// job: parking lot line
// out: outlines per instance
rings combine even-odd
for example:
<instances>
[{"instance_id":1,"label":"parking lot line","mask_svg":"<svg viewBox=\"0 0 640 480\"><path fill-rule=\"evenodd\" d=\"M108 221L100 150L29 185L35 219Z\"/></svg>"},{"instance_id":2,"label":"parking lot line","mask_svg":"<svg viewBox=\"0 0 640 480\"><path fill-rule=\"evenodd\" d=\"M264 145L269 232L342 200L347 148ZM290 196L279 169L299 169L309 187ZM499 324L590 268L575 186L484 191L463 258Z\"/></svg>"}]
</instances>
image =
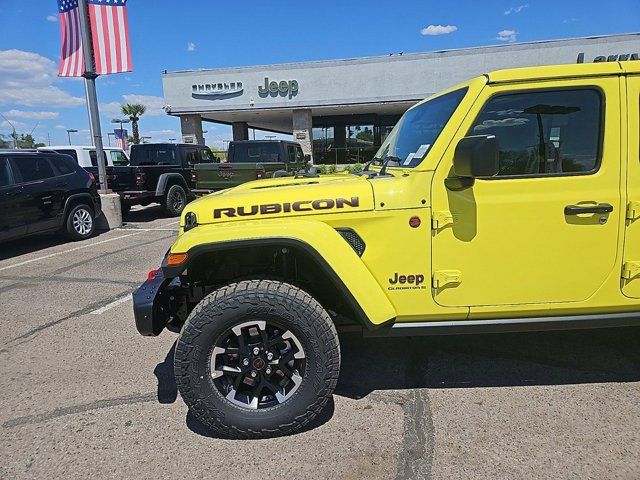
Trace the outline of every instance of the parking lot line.
<instances>
[{"instance_id":1,"label":"parking lot line","mask_svg":"<svg viewBox=\"0 0 640 480\"><path fill-rule=\"evenodd\" d=\"M132 299L132 295L128 294L104 306L90 312L88 314L95 315L99 315L123 303Z\"/></svg>"},{"instance_id":2,"label":"parking lot line","mask_svg":"<svg viewBox=\"0 0 640 480\"><path fill-rule=\"evenodd\" d=\"M0 268L0 272L10 269L22 266L36 262L83 249L91 247L113 241L118 240L135 235L140 234L144 232L136 232L112 238L84 245L58 252L27 260L17 263L5 266Z\"/></svg>"}]
</instances>

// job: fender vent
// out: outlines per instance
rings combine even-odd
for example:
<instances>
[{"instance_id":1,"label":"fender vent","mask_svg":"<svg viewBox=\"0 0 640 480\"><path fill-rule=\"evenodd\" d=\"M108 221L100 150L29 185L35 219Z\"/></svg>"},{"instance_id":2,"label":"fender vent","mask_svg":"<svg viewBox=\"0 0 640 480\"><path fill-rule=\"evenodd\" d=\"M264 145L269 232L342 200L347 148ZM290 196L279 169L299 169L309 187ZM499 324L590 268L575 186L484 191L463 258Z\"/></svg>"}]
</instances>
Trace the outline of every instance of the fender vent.
<instances>
[{"instance_id":1,"label":"fender vent","mask_svg":"<svg viewBox=\"0 0 640 480\"><path fill-rule=\"evenodd\" d=\"M353 249L357 254L358 256L362 256L365 250L366 246L365 242L362 239L355 231L349 228L337 228L336 230L346 241Z\"/></svg>"}]
</instances>

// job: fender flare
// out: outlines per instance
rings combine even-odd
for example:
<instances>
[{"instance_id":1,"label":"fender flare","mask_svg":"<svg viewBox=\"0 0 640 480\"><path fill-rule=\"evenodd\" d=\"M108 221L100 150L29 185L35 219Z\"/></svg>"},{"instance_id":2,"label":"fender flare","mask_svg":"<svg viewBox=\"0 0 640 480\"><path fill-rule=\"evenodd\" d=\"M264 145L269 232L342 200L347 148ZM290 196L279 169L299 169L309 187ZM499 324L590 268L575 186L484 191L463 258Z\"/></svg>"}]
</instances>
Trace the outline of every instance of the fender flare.
<instances>
[{"instance_id":1,"label":"fender flare","mask_svg":"<svg viewBox=\"0 0 640 480\"><path fill-rule=\"evenodd\" d=\"M298 225L312 236L308 238L299 238L304 236L259 235L260 228L251 229L253 234L257 234L254 238L222 239L212 242L203 225L181 235L171 249L171 253L188 253L187 262L179 266L168 266L164 260L162 267L165 278L177 277L188 267L189 263L204 253L219 251L235 248L276 245L281 246L288 246L302 251L310 257L325 273L344 295L345 299L357 316L360 323L370 329L387 326L395 322L396 312L383 289L378 283L360 258L340 235L330 226L316 222L295 222L306 225ZM331 253L325 248L313 245L310 239L319 234L319 230L326 230L322 234L326 239L330 232L336 236L326 243L331 245ZM192 238L193 242L185 238L199 230L197 237L209 238L207 242L199 242L197 238ZM338 259L331 265L327 259L333 257Z\"/></svg>"},{"instance_id":2,"label":"fender flare","mask_svg":"<svg viewBox=\"0 0 640 480\"><path fill-rule=\"evenodd\" d=\"M155 195L159 197L164 196L166 192L166 188L169 181L176 179L185 190L188 196L190 191L183 176L178 173L170 172L168 173L164 173L159 176L158 181L156 187Z\"/></svg>"},{"instance_id":3,"label":"fender flare","mask_svg":"<svg viewBox=\"0 0 640 480\"><path fill-rule=\"evenodd\" d=\"M87 204L92 210L95 208L93 199L89 193L78 193L76 194L69 195L65 201L63 212L63 216L62 217L64 222L68 214L71 207L72 202L78 199L82 199L87 200Z\"/></svg>"}]
</instances>

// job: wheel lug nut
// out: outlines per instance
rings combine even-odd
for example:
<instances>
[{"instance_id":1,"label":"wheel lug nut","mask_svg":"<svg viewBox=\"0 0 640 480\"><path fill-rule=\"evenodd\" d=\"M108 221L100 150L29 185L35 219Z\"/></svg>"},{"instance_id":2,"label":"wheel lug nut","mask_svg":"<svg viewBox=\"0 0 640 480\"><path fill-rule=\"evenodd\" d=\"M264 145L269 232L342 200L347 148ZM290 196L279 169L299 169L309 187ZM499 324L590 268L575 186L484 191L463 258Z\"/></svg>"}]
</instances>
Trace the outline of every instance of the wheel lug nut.
<instances>
[{"instance_id":1,"label":"wheel lug nut","mask_svg":"<svg viewBox=\"0 0 640 480\"><path fill-rule=\"evenodd\" d=\"M254 355L258 355L260 353L260 349L258 347L254 347L253 349L253 353Z\"/></svg>"},{"instance_id":2,"label":"wheel lug nut","mask_svg":"<svg viewBox=\"0 0 640 480\"><path fill-rule=\"evenodd\" d=\"M265 370L265 373L268 375L270 375L272 371L271 367L267 367Z\"/></svg>"},{"instance_id":3,"label":"wheel lug nut","mask_svg":"<svg viewBox=\"0 0 640 480\"><path fill-rule=\"evenodd\" d=\"M273 359L273 353L269 352L267 354L267 358L269 361Z\"/></svg>"},{"instance_id":4,"label":"wheel lug nut","mask_svg":"<svg viewBox=\"0 0 640 480\"><path fill-rule=\"evenodd\" d=\"M242 363L244 366L248 366L249 364L249 359L245 358L246 359L243 359Z\"/></svg>"},{"instance_id":5,"label":"wheel lug nut","mask_svg":"<svg viewBox=\"0 0 640 480\"><path fill-rule=\"evenodd\" d=\"M254 371L251 371L250 376L253 378L257 377L257 373L254 369Z\"/></svg>"}]
</instances>

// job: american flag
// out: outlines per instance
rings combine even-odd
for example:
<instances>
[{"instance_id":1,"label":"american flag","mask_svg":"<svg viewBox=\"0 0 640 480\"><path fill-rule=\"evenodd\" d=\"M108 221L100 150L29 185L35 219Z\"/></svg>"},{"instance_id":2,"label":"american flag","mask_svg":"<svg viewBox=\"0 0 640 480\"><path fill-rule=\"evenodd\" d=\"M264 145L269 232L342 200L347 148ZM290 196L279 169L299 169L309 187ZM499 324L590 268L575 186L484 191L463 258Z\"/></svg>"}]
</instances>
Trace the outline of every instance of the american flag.
<instances>
[{"instance_id":1,"label":"american flag","mask_svg":"<svg viewBox=\"0 0 640 480\"><path fill-rule=\"evenodd\" d=\"M126 0L88 0L88 7L91 29L96 74L108 74L132 71L131 55L126 7ZM58 5L62 29L62 58L58 72L58 76L81 76L85 71L82 49L79 15L78 0L58 0Z\"/></svg>"},{"instance_id":2,"label":"american flag","mask_svg":"<svg viewBox=\"0 0 640 480\"><path fill-rule=\"evenodd\" d=\"M128 150L127 139L128 134L127 130L123 129L114 129L114 132L116 144L117 147L122 149L123 150Z\"/></svg>"}]
</instances>

